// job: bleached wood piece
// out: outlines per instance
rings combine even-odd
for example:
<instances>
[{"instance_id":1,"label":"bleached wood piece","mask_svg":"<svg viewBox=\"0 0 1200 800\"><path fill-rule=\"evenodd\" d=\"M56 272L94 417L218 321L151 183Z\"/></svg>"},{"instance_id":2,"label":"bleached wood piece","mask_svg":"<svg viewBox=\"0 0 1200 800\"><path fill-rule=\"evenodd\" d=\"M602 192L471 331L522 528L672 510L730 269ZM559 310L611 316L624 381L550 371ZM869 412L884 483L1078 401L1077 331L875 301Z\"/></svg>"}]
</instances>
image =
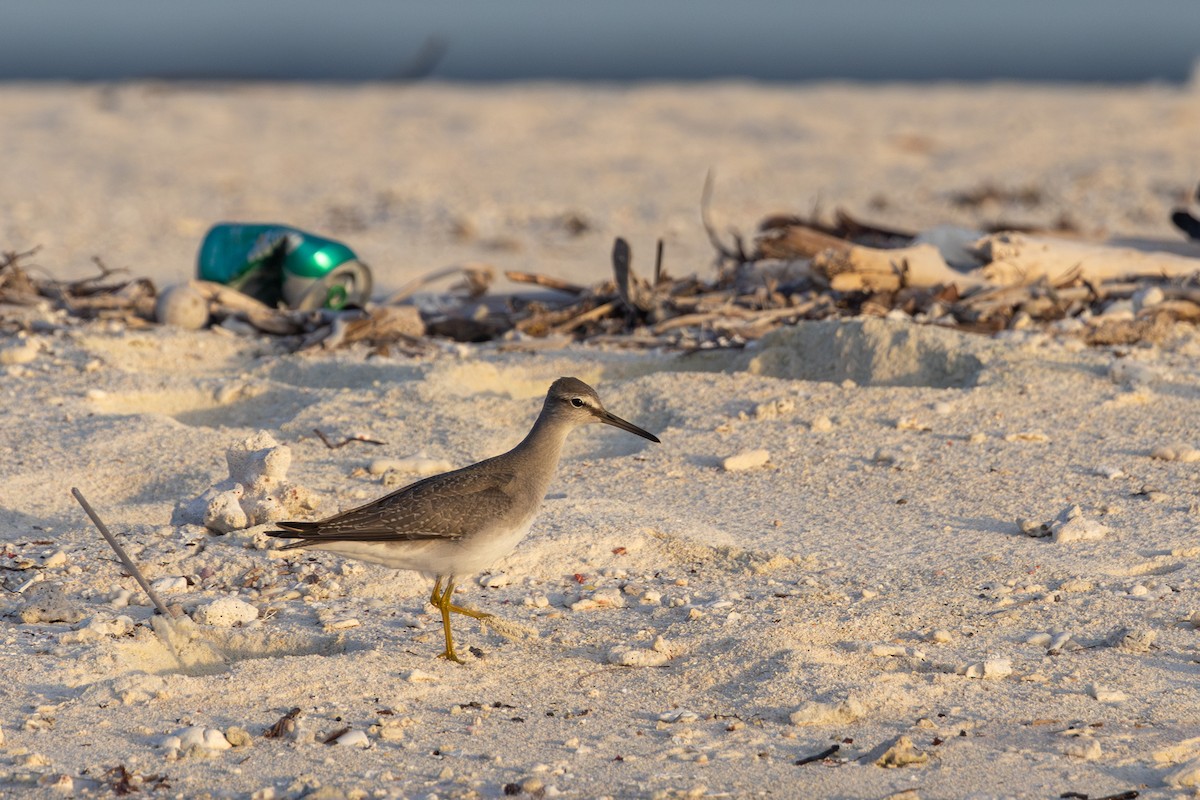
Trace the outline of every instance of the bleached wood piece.
<instances>
[{"instance_id":1,"label":"bleached wood piece","mask_svg":"<svg viewBox=\"0 0 1200 800\"><path fill-rule=\"evenodd\" d=\"M827 279L833 289L841 291L865 290L882 291L894 291L902 286L927 287L954 284L964 288L982 283L984 279L971 273L962 273L948 266L935 246L928 244L919 244L904 248L884 249L856 246L843 250L832 248L817 254L812 261L813 270Z\"/></svg>"},{"instance_id":2,"label":"bleached wood piece","mask_svg":"<svg viewBox=\"0 0 1200 800\"><path fill-rule=\"evenodd\" d=\"M1200 259L1163 251L1154 251L1043 236L1033 236L1005 231L985 237L975 244L987 265L972 273L995 285L1020 285L1043 279L1056 283L1074 275L1094 283L1136 276L1179 277L1200 272Z\"/></svg>"}]
</instances>

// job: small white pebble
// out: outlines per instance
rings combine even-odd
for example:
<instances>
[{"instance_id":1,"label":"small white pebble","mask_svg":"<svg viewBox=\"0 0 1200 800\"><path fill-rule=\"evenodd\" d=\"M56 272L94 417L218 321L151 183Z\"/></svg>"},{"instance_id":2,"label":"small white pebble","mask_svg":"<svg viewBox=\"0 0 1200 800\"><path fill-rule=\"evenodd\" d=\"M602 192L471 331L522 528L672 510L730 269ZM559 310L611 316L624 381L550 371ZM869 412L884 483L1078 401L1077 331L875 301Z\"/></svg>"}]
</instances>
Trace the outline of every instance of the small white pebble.
<instances>
[{"instance_id":1,"label":"small white pebble","mask_svg":"<svg viewBox=\"0 0 1200 800\"><path fill-rule=\"evenodd\" d=\"M762 449L756 449L742 452L724 459L722 463L723 469L728 472L745 471L761 467L767 464L770 459L769 451Z\"/></svg>"},{"instance_id":2,"label":"small white pebble","mask_svg":"<svg viewBox=\"0 0 1200 800\"><path fill-rule=\"evenodd\" d=\"M1016 443L1046 443L1050 442L1050 437L1043 432L1034 430L1036 431L1021 431L1008 434L1004 437L1006 441Z\"/></svg>"},{"instance_id":3,"label":"small white pebble","mask_svg":"<svg viewBox=\"0 0 1200 800\"><path fill-rule=\"evenodd\" d=\"M352 729L339 736L333 743L338 746L345 746L365 748L370 747L370 741L367 735L364 731L357 729Z\"/></svg>"},{"instance_id":4,"label":"small white pebble","mask_svg":"<svg viewBox=\"0 0 1200 800\"><path fill-rule=\"evenodd\" d=\"M662 601L662 597L661 593L655 590L647 590L639 599L639 604L649 606L655 606L660 605Z\"/></svg>"},{"instance_id":5,"label":"small white pebble","mask_svg":"<svg viewBox=\"0 0 1200 800\"><path fill-rule=\"evenodd\" d=\"M250 622L258 618L258 608L252 604L234 597L222 597L198 607L192 615L196 622L214 627L232 627Z\"/></svg>"},{"instance_id":6,"label":"small white pebble","mask_svg":"<svg viewBox=\"0 0 1200 800\"><path fill-rule=\"evenodd\" d=\"M1073 758L1086 761L1094 761L1100 759L1102 755L1102 750L1099 742L1095 739L1088 737L1076 737L1065 746L1064 751L1064 755Z\"/></svg>"},{"instance_id":7,"label":"small white pebble","mask_svg":"<svg viewBox=\"0 0 1200 800\"><path fill-rule=\"evenodd\" d=\"M824 415L820 415L813 418L809 425L812 432L828 432L834 430L834 425L830 418Z\"/></svg>"},{"instance_id":8,"label":"small white pebble","mask_svg":"<svg viewBox=\"0 0 1200 800\"><path fill-rule=\"evenodd\" d=\"M499 573L482 575L478 581L480 586L487 588L500 588L512 584L512 579L507 573L501 572Z\"/></svg>"},{"instance_id":9,"label":"small white pebble","mask_svg":"<svg viewBox=\"0 0 1200 800\"><path fill-rule=\"evenodd\" d=\"M634 648L627 646L619 646L609 651L607 658L608 663L621 666L638 667L657 667L666 664L670 658L668 653L648 649Z\"/></svg>"},{"instance_id":10,"label":"small white pebble","mask_svg":"<svg viewBox=\"0 0 1200 800\"><path fill-rule=\"evenodd\" d=\"M151 587L158 593L180 592L188 590L188 583L186 578L182 576L170 576L159 578L151 583Z\"/></svg>"},{"instance_id":11,"label":"small white pebble","mask_svg":"<svg viewBox=\"0 0 1200 800\"><path fill-rule=\"evenodd\" d=\"M930 642L942 644L950 642L953 638L951 634L947 629L938 628L930 631L926 637L926 640Z\"/></svg>"},{"instance_id":12,"label":"small white pebble","mask_svg":"<svg viewBox=\"0 0 1200 800\"><path fill-rule=\"evenodd\" d=\"M1011 659L990 659L985 661L971 664L963 667L959 673L973 679L1000 679L1012 674L1013 670Z\"/></svg>"},{"instance_id":13,"label":"small white pebble","mask_svg":"<svg viewBox=\"0 0 1200 800\"><path fill-rule=\"evenodd\" d=\"M435 682L439 680L438 676L419 669L412 669L403 674L404 679L409 682Z\"/></svg>"},{"instance_id":14,"label":"small white pebble","mask_svg":"<svg viewBox=\"0 0 1200 800\"><path fill-rule=\"evenodd\" d=\"M1115 704L1124 702L1129 698L1123 691L1107 689L1096 685L1091 685L1088 691L1089 695L1099 702Z\"/></svg>"}]
</instances>

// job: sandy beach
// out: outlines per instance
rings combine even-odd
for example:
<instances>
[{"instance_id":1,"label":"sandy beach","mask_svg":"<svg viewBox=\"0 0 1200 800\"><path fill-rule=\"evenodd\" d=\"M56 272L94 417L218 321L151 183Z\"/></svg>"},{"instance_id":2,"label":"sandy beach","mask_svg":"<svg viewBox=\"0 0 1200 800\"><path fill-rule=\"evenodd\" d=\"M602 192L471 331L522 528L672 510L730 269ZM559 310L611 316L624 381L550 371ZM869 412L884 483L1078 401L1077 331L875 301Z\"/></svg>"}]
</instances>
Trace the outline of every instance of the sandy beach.
<instances>
[{"instance_id":1,"label":"sandy beach","mask_svg":"<svg viewBox=\"0 0 1200 800\"><path fill-rule=\"evenodd\" d=\"M980 336L889 319L811 322L777 331L743 349L696 355L575 345L539 352L445 342L429 357L379 356L364 348L290 353L279 339L74 320L52 308L2 308L0 358L0 796L25 797L145 796L226 798L763 797L907 798L1194 797L1200 784L1200 436L1200 335L1181 322L1160 343L1089 349L1066 325ZM897 227L1072 220L1087 234L1180 238L1167 219L1200 178L1200 107L1194 87L853 86L768 87L732 83L682 86L168 86L0 85L0 149L9 155L0 194L0 250L40 248L35 263L61 279L95 273L92 256L163 286L190 278L200 237L215 220L280 221L343 239L373 267L382 293L439 266L477 261L589 283L607 276L612 237L622 235L644 254L663 236L672 273L710 272L714 258L697 213L705 172L715 170L717 221L749 233L765 214L842 207ZM269 522L221 534L187 519L189 503L230 477L227 454L273 450L289 461L279 496L310 518L363 503L418 478L423 459L456 468L509 449L526 434L553 379L567 374L593 384L610 410L661 437L658 445L600 425L573 433L534 529L509 557L462 582L460 599L509 623L492 629L454 619L464 666L437 659L443 637L426 578L317 553L277 551ZM79 487L180 619L166 627L69 493ZM954 198L988 185L1012 189L1008 200L966 204Z\"/></svg>"}]
</instances>

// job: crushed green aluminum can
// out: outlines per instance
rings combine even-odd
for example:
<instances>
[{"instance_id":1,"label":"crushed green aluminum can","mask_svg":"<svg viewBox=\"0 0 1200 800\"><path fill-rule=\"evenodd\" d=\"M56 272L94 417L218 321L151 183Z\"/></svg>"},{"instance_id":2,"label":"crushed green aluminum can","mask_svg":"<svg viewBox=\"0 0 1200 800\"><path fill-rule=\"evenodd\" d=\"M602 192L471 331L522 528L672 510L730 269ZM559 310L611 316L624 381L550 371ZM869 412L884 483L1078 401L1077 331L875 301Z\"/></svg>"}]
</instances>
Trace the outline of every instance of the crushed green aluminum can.
<instances>
[{"instance_id":1,"label":"crushed green aluminum can","mask_svg":"<svg viewBox=\"0 0 1200 800\"><path fill-rule=\"evenodd\" d=\"M197 259L197 274L200 279L229 286L272 306L284 304L293 309L308 310L327 308L336 310L351 306L362 306L369 300L372 284L371 272L346 244L285 225L248 223L219 223L210 228L203 239Z\"/></svg>"}]
</instances>

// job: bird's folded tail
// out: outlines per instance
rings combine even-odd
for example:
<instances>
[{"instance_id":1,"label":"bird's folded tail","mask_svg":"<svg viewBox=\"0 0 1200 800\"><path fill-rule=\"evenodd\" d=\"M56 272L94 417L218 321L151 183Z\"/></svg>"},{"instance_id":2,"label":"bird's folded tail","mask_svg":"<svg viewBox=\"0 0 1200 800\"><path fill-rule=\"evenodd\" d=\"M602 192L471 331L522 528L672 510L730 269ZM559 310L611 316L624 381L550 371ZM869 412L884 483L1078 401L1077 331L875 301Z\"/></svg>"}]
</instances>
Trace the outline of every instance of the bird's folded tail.
<instances>
[{"instance_id":1,"label":"bird's folded tail","mask_svg":"<svg viewBox=\"0 0 1200 800\"><path fill-rule=\"evenodd\" d=\"M336 542L359 541L373 542L394 541L416 541L451 538L439 533L409 532L401 532L387 528L367 528L339 529L326 526L320 521L287 521L275 523L284 530L265 531L266 535L275 538L290 538L299 540L282 546L280 550L295 549L323 542Z\"/></svg>"}]
</instances>

